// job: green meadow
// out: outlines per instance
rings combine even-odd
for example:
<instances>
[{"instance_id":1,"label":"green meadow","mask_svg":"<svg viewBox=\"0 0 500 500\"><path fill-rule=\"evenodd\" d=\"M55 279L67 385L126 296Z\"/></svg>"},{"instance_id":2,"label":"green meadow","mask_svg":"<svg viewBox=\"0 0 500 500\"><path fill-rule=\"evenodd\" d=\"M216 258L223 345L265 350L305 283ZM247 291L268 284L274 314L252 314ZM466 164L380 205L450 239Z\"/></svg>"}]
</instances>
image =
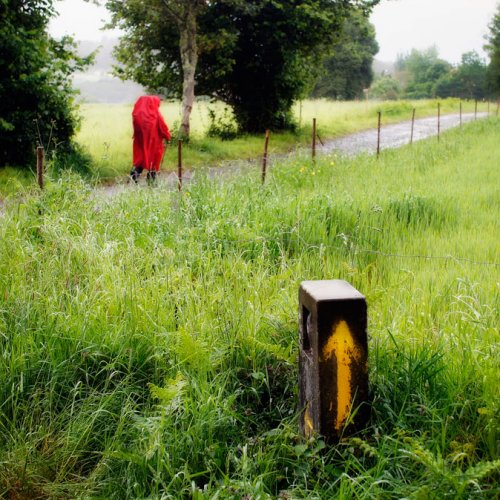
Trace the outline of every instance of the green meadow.
<instances>
[{"instance_id":1,"label":"green meadow","mask_svg":"<svg viewBox=\"0 0 500 500\"><path fill-rule=\"evenodd\" d=\"M5 202L0 222L0 497L23 498L325 498L496 498L500 495L499 292L500 119L491 117L442 134L441 141L425 140L398 150L384 150L379 158L322 156L313 164L307 155L275 164L262 187L258 171L222 178L199 177L179 193L172 187L128 187L111 195L72 174L48 181L43 193L31 188ZM298 348L297 297L301 280L345 279L368 299L369 367L372 415L365 430L328 447L319 435L306 440L298 432L297 363ZM105 124L99 107L87 106L80 139L99 160L99 173L123 175L129 167L130 107L111 108ZM303 125L315 114L325 137L372 125L376 104L339 105L337 117L327 123L328 111L310 104L302 110ZM262 141L248 140L249 156L257 153ZM189 146L195 154L206 139L199 135ZM237 148L237 143L215 143L215 147ZM168 121L176 121L168 107L164 111Z\"/></svg>"}]
</instances>

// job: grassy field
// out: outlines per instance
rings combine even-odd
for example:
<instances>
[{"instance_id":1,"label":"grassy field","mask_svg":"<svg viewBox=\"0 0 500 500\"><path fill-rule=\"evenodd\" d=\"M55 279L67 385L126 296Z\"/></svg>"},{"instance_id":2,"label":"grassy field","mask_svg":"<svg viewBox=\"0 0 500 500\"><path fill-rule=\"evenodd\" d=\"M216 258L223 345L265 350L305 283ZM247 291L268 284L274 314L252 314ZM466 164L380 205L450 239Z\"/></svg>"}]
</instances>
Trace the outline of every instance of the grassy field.
<instances>
[{"instance_id":1,"label":"grassy field","mask_svg":"<svg viewBox=\"0 0 500 500\"><path fill-rule=\"evenodd\" d=\"M0 496L8 498L383 498L496 498L500 495L499 292L499 120L491 117L445 133L438 145L434 139L382 153L379 160L367 155L352 159L329 156L314 164L302 157L276 166L262 187L257 172L232 179L200 179L180 193L164 188L138 187L108 198L74 176L48 183L47 190L7 203L0 228ZM366 431L328 448L319 436L306 441L298 433L297 394L297 291L301 280L345 278L368 298L370 383L373 400L371 419Z\"/></svg>"}]
</instances>

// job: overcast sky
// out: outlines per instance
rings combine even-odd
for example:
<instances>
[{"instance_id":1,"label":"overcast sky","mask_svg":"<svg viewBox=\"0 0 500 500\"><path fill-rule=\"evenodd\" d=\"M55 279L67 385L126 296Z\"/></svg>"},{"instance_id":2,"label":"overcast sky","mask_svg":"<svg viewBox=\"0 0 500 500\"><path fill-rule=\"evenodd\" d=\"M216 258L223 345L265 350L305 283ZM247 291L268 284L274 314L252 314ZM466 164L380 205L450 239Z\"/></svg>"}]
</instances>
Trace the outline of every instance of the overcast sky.
<instances>
[{"instance_id":1,"label":"overcast sky","mask_svg":"<svg viewBox=\"0 0 500 500\"><path fill-rule=\"evenodd\" d=\"M375 25L380 50L376 58L382 61L394 61L399 53L408 53L412 48L423 49L436 45L442 58L454 63L459 62L462 54L475 49L481 56L486 57L482 48L485 42L483 37L488 31L487 27L492 18L499 0L382 0L374 10L370 21ZM66 34L72 35L78 40L87 40L98 41L105 37L117 37L119 32L103 31L99 30L110 17L105 9L80 0L60 0L55 2L55 6L60 15L50 23L50 32L57 37Z\"/></svg>"}]
</instances>

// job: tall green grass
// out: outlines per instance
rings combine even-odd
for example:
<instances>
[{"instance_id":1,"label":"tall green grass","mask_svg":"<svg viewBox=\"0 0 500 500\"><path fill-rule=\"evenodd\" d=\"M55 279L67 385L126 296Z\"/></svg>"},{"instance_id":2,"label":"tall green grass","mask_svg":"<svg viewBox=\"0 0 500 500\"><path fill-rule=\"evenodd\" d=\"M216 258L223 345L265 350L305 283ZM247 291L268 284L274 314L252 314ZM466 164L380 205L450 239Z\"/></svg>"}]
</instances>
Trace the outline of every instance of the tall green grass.
<instances>
[{"instance_id":1,"label":"tall green grass","mask_svg":"<svg viewBox=\"0 0 500 500\"><path fill-rule=\"evenodd\" d=\"M257 171L233 178L201 178L178 193L167 188L132 188L109 197L74 177L51 181L44 192L7 204L0 226L0 495L10 497L183 498L495 498L499 493L499 367L498 298L499 120L482 120L442 135L441 141L424 141L407 148L351 159L334 156L321 158L315 163L300 157L273 167L264 187ZM344 278L366 295L369 306L370 381L373 400L371 421L366 431L328 448L319 436L304 441L297 431L297 292L301 280Z\"/></svg>"}]
</instances>

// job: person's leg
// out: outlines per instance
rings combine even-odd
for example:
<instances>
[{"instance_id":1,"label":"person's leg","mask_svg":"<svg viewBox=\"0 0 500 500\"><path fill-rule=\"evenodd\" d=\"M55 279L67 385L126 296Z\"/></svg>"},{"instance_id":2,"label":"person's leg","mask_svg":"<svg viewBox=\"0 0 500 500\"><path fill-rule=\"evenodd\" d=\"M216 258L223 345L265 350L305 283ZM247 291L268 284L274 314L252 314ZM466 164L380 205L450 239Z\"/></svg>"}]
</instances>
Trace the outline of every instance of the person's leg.
<instances>
[{"instance_id":1,"label":"person's leg","mask_svg":"<svg viewBox=\"0 0 500 500\"><path fill-rule=\"evenodd\" d=\"M156 182L156 173L158 173L154 170L149 170L147 174L147 181L149 185L154 185Z\"/></svg>"},{"instance_id":2,"label":"person's leg","mask_svg":"<svg viewBox=\"0 0 500 500\"><path fill-rule=\"evenodd\" d=\"M143 167L141 166L134 166L131 172L130 171L130 176L135 183L137 184L138 182L138 180L143 170Z\"/></svg>"}]
</instances>

